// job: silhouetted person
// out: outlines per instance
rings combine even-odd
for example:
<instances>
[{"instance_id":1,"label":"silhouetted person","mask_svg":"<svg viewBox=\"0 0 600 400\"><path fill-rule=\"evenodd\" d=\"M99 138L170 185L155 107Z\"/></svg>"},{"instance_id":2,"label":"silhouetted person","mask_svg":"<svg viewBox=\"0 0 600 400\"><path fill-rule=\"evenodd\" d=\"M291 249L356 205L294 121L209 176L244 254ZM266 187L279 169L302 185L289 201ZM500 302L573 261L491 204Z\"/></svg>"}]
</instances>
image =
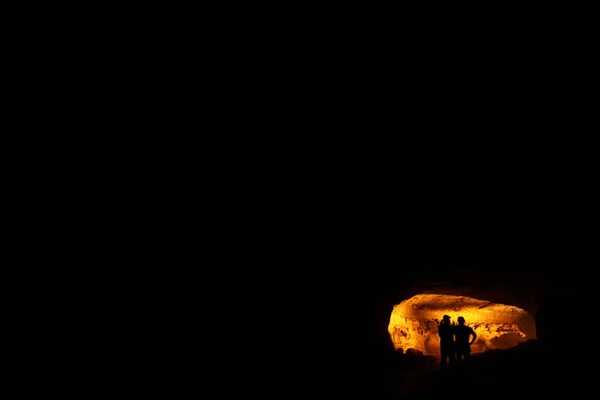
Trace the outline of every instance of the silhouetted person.
<instances>
[{"instance_id":1,"label":"silhouetted person","mask_svg":"<svg viewBox=\"0 0 600 400\"><path fill-rule=\"evenodd\" d=\"M448 315L444 315L442 320L438 328L438 332L440 339L441 364L441 368L444 369L448 366L453 367L455 364L454 332L455 326L450 324L450 318Z\"/></svg>"},{"instance_id":2,"label":"silhouetted person","mask_svg":"<svg viewBox=\"0 0 600 400\"><path fill-rule=\"evenodd\" d=\"M461 316L457 318L458 325L454 327L455 343L456 357L456 361L458 365L463 365L469 358L471 353L470 348L471 344L476 340L477 336L474 330L470 327L465 325L465 319ZM473 337L471 341L471 336Z\"/></svg>"}]
</instances>

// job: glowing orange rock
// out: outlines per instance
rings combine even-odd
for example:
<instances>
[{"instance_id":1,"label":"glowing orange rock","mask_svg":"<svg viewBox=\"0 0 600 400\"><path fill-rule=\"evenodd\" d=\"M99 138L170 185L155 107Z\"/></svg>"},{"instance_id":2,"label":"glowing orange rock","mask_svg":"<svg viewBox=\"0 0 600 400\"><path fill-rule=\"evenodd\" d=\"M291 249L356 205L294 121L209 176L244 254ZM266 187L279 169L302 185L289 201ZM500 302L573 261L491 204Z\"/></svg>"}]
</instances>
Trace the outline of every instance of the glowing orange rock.
<instances>
[{"instance_id":1,"label":"glowing orange rock","mask_svg":"<svg viewBox=\"0 0 600 400\"><path fill-rule=\"evenodd\" d=\"M388 329L395 348L404 350L413 349L420 351L425 355L439 356L440 352L437 327L444 314L449 315L454 324L460 315L465 318L466 324L474 329L478 336L471 348L472 354L494 349L504 349L513 347L522 342L536 338L535 320L532 315L520 308L462 296L435 294L420 294L406 300L395 306L392 312Z\"/></svg>"}]
</instances>

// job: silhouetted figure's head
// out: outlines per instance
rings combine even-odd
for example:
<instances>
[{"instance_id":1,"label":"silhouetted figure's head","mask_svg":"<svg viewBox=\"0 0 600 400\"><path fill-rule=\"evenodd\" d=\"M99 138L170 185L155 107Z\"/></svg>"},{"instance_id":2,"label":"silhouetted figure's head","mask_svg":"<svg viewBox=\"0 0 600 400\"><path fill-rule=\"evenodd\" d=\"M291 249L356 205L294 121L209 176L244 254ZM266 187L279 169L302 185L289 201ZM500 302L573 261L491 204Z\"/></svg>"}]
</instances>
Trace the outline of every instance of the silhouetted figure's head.
<instances>
[{"instance_id":1,"label":"silhouetted figure's head","mask_svg":"<svg viewBox=\"0 0 600 400\"><path fill-rule=\"evenodd\" d=\"M457 319L457 320L459 324L460 325L464 325L465 321L465 319L461 316L460 315Z\"/></svg>"},{"instance_id":2,"label":"silhouetted figure's head","mask_svg":"<svg viewBox=\"0 0 600 400\"><path fill-rule=\"evenodd\" d=\"M443 318L443 322L448 323L450 323L450 316L446 315L444 315Z\"/></svg>"}]
</instances>

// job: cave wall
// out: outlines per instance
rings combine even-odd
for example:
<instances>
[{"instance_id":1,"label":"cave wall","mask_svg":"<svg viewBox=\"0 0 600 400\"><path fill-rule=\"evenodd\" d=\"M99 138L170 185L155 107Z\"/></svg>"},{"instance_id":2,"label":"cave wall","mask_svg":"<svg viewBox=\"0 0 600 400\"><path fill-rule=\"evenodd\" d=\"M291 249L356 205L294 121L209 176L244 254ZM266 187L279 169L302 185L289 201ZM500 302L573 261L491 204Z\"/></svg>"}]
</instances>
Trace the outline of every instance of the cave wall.
<instances>
[{"instance_id":1,"label":"cave wall","mask_svg":"<svg viewBox=\"0 0 600 400\"><path fill-rule=\"evenodd\" d=\"M471 326L478 336L471 348L473 353L477 353L494 349L504 349L513 347L524 341L536 338L536 330L534 317L521 308L463 296L432 294L421 294L412 297L395 306L391 314L388 330L395 348L405 350L414 349L426 355L436 356L440 354L439 339L437 328L444 314L449 314L454 324L459 316L463 316L466 320L466 325Z\"/></svg>"},{"instance_id":2,"label":"cave wall","mask_svg":"<svg viewBox=\"0 0 600 400\"><path fill-rule=\"evenodd\" d=\"M388 329L393 308L407 298L425 291L463 295L516 306L529 312L532 316L544 299L538 293L537 280L525 278L515 272L505 273L505 277L499 277L492 270L489 280L478 271L466 273L452 271L450 279L438 272L429 274L436 279L427 279L428 270L424 267L420 276L410 275L401 270L395 274L374 272L366 275L358 270L355 275L339 274L324 282L320 276L316 282L323 286L315 292L315 285L311 280L310 290L295 293L299 311L304 309L302 319L295 318L289 329L302 332L298 339L289 345L291 358L306 357L311 366L311 372L299 371L297 377L322 376L324 380L330 380L332 372L340 376L340 382L373 382L377 387L381 369L397 367L397 359L394 345ZM577 296L567 298L559 297L562 305L559 309L553 301L546 312L548 331L555 338L564 337L564 330L556 330L556 319L567 316L566 311L577 312ZM491 293L490 297L476 297L474 293ZM561 293L562 278L558 283L556 293ZM435 313L431 318L440 318L444 313ZM280 334L281 330L273 330L272 335ZM288 315L287 311L281 310L281 315ZM591 303L581 302L584 307ZM314 372L315 365L319 373Z\"/></svg>"}]
</instances>

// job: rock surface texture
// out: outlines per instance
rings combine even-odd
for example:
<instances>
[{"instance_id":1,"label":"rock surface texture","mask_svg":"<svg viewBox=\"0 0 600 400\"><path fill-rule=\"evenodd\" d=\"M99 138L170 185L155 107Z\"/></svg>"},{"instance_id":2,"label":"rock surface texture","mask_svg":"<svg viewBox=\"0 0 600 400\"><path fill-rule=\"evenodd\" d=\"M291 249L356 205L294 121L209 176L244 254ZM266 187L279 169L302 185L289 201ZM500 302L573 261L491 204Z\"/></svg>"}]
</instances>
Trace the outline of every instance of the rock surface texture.
<instances>
[{"instance_id":1,"label":"rock surface texture","mask_svg":"<svg viewBox=\"0 0 600 400\"><path fill-rule=\"evenodd\" d=\"M439 339L437 328L444 314L450 315L452 323L456 323L459 316L464 317L467 325L472 327L479 337L471 347L472 354L494 349L505 349L513 347L524 341L536 338L536 326L534 317L521 308L463 296L436 294L420 294L403 301L394 307L390 319L388 330L396 350L401 349L405 351L413 349L427 355L437 356L440 354Z\"/></svg>"}]
</instances>

